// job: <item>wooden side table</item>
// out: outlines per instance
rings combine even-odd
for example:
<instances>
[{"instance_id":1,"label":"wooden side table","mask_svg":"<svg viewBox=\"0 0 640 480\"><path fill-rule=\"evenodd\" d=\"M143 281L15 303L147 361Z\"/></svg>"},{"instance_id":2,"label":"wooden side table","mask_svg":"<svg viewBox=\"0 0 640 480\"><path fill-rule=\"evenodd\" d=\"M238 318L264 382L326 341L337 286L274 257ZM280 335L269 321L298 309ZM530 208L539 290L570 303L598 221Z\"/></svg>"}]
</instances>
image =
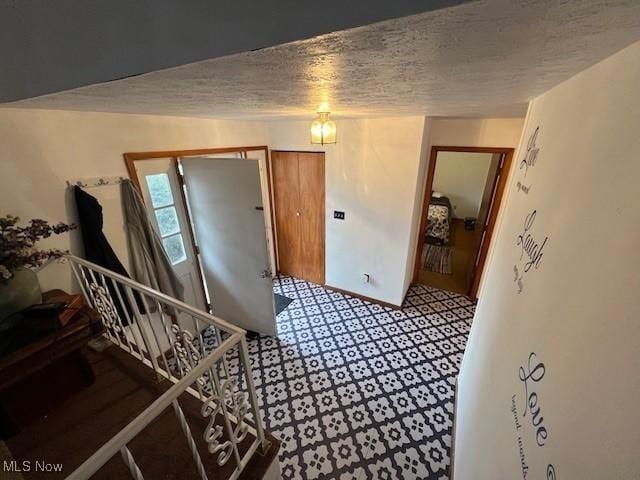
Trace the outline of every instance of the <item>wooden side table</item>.
<instances>
[{"instance_id":1,"label":"wooden side table","mask_svg":"<svg viewBox=\"0 0 640 480\"><path fill-rule=\"evenodd\" d=\"M41 331L27 344L0 358L0 436L5 439L17 433L20 429L48 412L83 388L92 384L95 377L90 365L81 351L88 341L102 333L102 325L99 315L83 303L79 304L76 297L57 290L43 294L43 302L62 299L75 300L75 305L58 315L65 315L67 323L52 331ZM29 319L30 323L42 321L42 324L55 325L55 319L47 317Z\"/></svg>"}]
</instances>

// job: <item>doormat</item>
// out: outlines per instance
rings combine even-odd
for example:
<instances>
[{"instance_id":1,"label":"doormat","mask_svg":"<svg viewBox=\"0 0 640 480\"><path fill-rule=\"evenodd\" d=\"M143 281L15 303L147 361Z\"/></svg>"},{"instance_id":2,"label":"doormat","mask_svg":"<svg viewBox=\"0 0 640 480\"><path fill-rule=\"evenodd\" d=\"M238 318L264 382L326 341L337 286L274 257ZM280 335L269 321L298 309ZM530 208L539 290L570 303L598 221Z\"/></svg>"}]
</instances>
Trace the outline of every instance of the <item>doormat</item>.
<instances>
[{"instance_id":1,"label":"doormat","mask_svg":"<svg viewBox=\"0 0 640 480\"><path fill-rule=\"evenodd\" d=\"M423 265L426 270L443 274L452 274L452 261L453 247L449 247L427 244L424 250L424 258Z\"/></svg>"},{"instance_id":2,"label":"doormat","mask_svg":"<svg viewBox=\"0 0 640 480\"><path fill-rule=\"evenodd\" d=\"M287 308L287 306L294 300L279 294L275 293L274 292L275 308L275 312L277 316L279 314Z\"/></svg>"}]
</instances>

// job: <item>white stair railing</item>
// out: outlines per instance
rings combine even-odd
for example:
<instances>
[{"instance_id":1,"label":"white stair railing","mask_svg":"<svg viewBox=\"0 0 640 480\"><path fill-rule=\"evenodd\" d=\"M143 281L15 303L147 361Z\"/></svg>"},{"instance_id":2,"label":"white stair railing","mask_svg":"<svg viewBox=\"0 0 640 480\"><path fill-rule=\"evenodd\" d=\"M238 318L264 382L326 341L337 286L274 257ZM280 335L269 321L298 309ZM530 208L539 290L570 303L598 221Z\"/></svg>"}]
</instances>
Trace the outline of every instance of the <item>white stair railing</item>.
<instances>
[{"instance_id":1,"label":"white stair railing","mask_svg":"<svg viewBox=\"0 0 640 480\"><path fill-rule=\"evenodd\" d=\"M233 459L236 465L228 479L236 479L258 449L266 450L268 446L260 416L245 333L243 329L134 281L77 257L66 256L87 303L100 315L106 337L126 352L174 383L169 389L73 472L67 479L87 479L96 472L113 457L120 453L133 478L142 479L144 474L127 446L141 431L168 408L172 407L190 449L200 477L207 480L206 466L213 460L221 467ZM187 391L202 402L201 415L208 420L208 425L202 434L210 457L201 456L187 420L177 398ZM249 447L241 450L240 445L249 435L253 440Z\"/></svg>"}]
</instances>

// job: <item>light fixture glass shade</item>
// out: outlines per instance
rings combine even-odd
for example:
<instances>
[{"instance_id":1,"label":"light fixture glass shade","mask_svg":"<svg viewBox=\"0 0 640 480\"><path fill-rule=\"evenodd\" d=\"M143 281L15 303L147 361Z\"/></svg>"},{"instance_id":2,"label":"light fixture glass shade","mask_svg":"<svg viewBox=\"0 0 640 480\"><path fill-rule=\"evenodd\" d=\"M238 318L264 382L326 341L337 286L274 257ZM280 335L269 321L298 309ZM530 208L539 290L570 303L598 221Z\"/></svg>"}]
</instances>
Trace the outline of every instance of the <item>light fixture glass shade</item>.
<instances>
[{"instance_id":1,"label":"light fixture glass shade","mask_svg":"<svg viewBox=\"0 0 640 480\"><path fill-rule=\"evenodd\" d=\"M319 118L311 124L311 144L336 144L336 126L334 122L328 119L329 112L318 112Z\"/></svg>"}]
</instances>

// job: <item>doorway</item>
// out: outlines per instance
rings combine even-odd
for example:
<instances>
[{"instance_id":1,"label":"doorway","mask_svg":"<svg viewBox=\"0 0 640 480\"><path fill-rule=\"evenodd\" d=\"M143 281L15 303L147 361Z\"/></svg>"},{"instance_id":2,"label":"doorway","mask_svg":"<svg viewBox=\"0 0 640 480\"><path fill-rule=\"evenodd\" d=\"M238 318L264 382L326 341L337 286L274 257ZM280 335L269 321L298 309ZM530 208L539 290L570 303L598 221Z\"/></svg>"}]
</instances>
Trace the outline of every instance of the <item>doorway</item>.
<instances>
[{"instance_id":1,"label":"doorway","mask_svg":"<svg viewBox=\"0 0 640 480\"><path fill-rule=\"evenodd\" d=\"M455 147L433 146L430 155L414 272L414 282L457 293L464 294L476 299L482 273L513 155L513 148Z\"/></svg>"},{"instance_id":2,"label":"doorway","mask_svg":"<svg viewBox=\"0 0 640 480\"><path fill-rule=\"evenodd\" d=\"M175 271L188 270L188 275L179 275L185 287L185 302L205 310L249 331L272 335L276 334L272 272L276 269L273 247L268 147L243 147L236 149L210 149L164 152L145 152L124 154L130 176L143 196L151 222L161 238L167 254Z\"/></svg>"},{"instance_id":3,"label":"doorway","mask_svg":"<svg viewBox=\"0 0 640 480\"><path fill-rule=\"evenodd\" d=\"M272 151L271 159L278 261L280 273L322 285L325 281L325 154L319 152Z\"/></svg>"}]
</instances>

